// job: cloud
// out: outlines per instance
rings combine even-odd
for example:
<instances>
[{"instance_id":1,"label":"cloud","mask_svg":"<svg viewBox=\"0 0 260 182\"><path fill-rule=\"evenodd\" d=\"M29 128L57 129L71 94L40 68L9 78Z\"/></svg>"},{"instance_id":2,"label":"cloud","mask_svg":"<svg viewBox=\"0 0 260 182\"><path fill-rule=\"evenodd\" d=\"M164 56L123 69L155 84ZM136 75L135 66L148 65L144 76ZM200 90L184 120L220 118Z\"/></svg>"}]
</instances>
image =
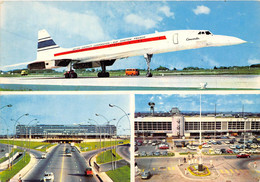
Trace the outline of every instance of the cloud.
<instances>
[{"instance_id":1,"label":"cloud","mask_svg":"<svg viewBox=\"0 0 260 182\"><path fill-rule=\"evenodd\" d=\"M163 6L158 9L160 11L158 12L162 12L166 17L172 17L174 20L175 17L173 12L171 12L169 7L167 6Z\"/></svg>"},{"instance_id":2,"label":"cloud","mask_svg":"<svg viewBox=\"0 0 260 182\"><path fill-rule=\"evenodd\" d=\"M154 28L158 22L157 22L153 19L140 16L141 15L134 14L130 14L128 15L124 18L127 23L135 25L142 27L146 29Z\"/></svg>"},{"instance_id":3,"label":"cloud","mask_svg":"<svg viewBox=\"0 0 260 182\"><path fill-rule=\"evenodd\" d=\"M241 103L245 104L249 104L250 105L255 103L251 100L248 100L246 99L241 101L243 102Z\"/></svg>"},{"instance_id":4,"label":"cloud","mask_svg":"<svg viewBox=\"0 0 260 182\"><path fill-rule=\"evenodd\" d=\"M193 11L196 15L203 14L209 14L211 10L207 7L202 5L203 6L197 6L195 10L194 8Z\"/></svg>"},{"instance_id":5,"label":"cloud","mask_svg":"<svg viewBox=\"0 0 260 182\"><path fill-rule=\"evenodd\" d=\"M214 60L210 58L207 56L203 56L202 61L203 61L210 67L216 66L220 66L220 64Z\"/></svg>"},{"instance_id":6,"label":"cloud","mask_svg":"<svg viewBox=\"0 0 260 182\"><path fill-rule=\"evenodd\" d=\"M260 60L258 59L249 59L248 62L248 64L252 65L255 64L260 64Z\"/></svg>"}]
</instances>

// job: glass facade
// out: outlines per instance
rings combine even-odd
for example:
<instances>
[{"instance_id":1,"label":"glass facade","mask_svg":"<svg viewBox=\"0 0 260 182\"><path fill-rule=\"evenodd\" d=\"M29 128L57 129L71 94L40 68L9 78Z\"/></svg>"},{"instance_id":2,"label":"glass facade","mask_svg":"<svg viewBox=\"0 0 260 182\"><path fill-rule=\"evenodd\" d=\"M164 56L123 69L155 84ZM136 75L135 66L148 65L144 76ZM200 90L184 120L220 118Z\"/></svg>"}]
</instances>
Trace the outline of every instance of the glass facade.
<instances>
[{"instance_id":1,"label":"glass facade","mask_svg":"<svg viewBox=\"0 0 260 182\"><path fill-rule=\"evenodd\" d=\"M100 135L116 135L116 127L113 125L103 125L99 126L91 125L37 125L31 126L21 125L17 125L16 128L16 135L21 136L29 135L30 132L32 136L35 135L44 137L45 136L71 136Z\"/></svg>"}]
</instances>

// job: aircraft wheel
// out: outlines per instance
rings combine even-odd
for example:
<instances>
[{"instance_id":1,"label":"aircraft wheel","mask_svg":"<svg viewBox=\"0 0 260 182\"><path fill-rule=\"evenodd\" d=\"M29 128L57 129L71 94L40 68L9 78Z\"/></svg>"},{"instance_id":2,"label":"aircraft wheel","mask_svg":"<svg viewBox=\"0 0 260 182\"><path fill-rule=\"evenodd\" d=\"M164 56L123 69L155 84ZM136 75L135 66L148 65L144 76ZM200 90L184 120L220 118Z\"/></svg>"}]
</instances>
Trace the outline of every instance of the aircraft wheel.
<instances>
[{"instance_id":1,"label":"aircraft wheel","mask_svg":"<svg viewBox=\"0 0 260 182\"><path fill-rule=\"evenodd\" d=\"M107 72L103 75L106 77L109 77L110 76L109 72Z\"/></svg>"},{"instance_id":2,"label":"aircraft wheel","mask_svg":"<svg viewBox=\"0 0 260 182\"><path fill-rule=\"evenodd\" d=\"M74 72L75 73L70 73L70 78L77 78L77 74Z\"/></svg>"},{"instance_id":3,"label":"aircraft wheel","mask_svg":"<svg viewBox=\"0 0 260 182\"><path fill-rule=\"evenodd\" d=\"M70 74L69 76L69 73L66 73L64 74L65 78L69 78Z\"/></svg>"},{"instance_id":4,"label":"aircraft wheel","mask_svg":"<svg viewBox=\"0 0 260 182\"><path fill-rule=\"evenodd\" d=\"M147 72L146 77L152 77L152 73L148 73Z\"/></svg>"}]
</instances>

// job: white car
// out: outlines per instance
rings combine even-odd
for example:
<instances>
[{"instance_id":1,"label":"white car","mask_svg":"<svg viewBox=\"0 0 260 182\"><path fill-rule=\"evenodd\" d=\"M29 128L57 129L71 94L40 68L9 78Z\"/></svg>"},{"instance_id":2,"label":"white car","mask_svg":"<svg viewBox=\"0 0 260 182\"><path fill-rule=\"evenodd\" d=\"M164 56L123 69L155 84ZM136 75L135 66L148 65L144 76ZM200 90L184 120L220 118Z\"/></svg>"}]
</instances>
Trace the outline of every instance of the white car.
<instances>
[{"instance_id":1,"label":"white car","mask_svg":"<svg viewBox=\"0 0 260 182\"><path fill-rule=\"evenodd\" d=\"M215 154L222 154L222 153L220 149L215 149Z\"/></svg>"},{"instance_id":2,"label":"white car","mask_svg":"<svg viewBox=\"0 0 260 182\"><path fill-rule=\"evenodd\" d=\"M150 140L149 139L148 144L152 144L152 140Z\"/></svg>"},{"instance_id":3,"label":"white car","mask_svg":"<svg viewBox=\"0 0 260 182\"><path fill-rule=\"evenodd\" d=\"M147 144L147 140L145 140L144 139L143 144Z\"/></svg>"},{"instance_id":4,"label":"white car","mask_svg":"<svg viewBox=\"0 0 260 182\"><path fill-rule=\"evenodd\" d=\"M54 180L54 174L51 172L45 172L43 180L45 182L45 181L48 182L46 181L53 182Z\"/></svg>"},{"instance_id":5,"label":"white car","mask_svg":"<svg viewBox=\"0 0 260 182\"><path fill-rule=\"evenodd\" d=\"M210 148L211 146L212 145L204 144L206 145L202 145L202 148Z\"/></svg>"},{"instance_id":6,"label":"white car","mask_svg":"<svg viewBox=\"0 0 260 182\"><path fill-rule=\"evenodd\" d=\"M231 143L227 140L226 139L225 144L229 144Z\"/></svg>"},{"instance_id":7,"label":"white car","mask_svg":"<svg viewBox=\"0 0 260 182\"><path fill-rule=\"evenodd\" d=\"M235 145L231 145L230 148L231 149L236 149L236 146Z\"/></svg>"},{"instance_id":8,"label":"white car","mask_svg":"<svg viewBox=\"0 0 260 182\"><path fill-rule=\"evenodd\" d=\"M42 159L46 159L46 153L43 153L41 156Z\"/></svg>"},{"instance_id":9,"label":"white car","mask_svg":"<svg viewBox=\"0 0 260 182\"><path fill-rule=\"evenodd\" d=\"M140 153L136 152L134 154L135 157L139 156L139 154Z\"/></svg>"}]
</instances>

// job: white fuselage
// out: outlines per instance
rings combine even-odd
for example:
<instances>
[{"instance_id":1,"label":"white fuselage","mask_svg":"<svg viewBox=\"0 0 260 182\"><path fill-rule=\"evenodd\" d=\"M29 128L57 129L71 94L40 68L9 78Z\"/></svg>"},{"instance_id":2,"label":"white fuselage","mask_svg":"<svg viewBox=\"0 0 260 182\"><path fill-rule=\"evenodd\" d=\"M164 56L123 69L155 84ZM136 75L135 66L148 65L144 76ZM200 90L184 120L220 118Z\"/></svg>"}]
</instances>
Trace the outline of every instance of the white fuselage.
<instances>
[{"instance_id":1,"label":"white fuselage","mask_svg":"<svg viewBox=\"0 0 260 182\"><path fill-rule=\"evenodd\" d=\"M151 34L110 41L86 45L69 49L60 48L55 50L55 52L50 52L45 54L40 60L62 60L66 59L73 60L73 62L79 62L84 63L88 62L103 61L120 59L129 57L134 56L138 56L148 54L155 54L176 51L206 47L221 46L232 45L244 43L244 41L235 37L216 35L211 34L209 31L203 30L175 30L177 31L158 32ZM49 64L49 66L53 68L53 65Z\"/></svg>"}]
</instances>

